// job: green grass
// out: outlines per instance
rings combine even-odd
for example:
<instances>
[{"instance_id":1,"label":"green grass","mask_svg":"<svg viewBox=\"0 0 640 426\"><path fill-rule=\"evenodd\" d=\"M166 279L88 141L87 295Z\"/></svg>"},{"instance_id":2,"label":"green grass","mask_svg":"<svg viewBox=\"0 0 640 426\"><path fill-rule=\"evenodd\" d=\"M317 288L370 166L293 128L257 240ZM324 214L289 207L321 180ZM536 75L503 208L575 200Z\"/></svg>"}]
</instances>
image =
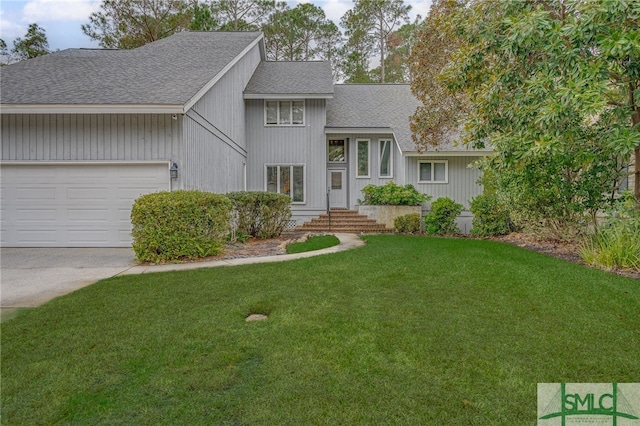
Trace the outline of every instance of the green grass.
<instances>
[{"instance_id":1,"label":"green grass","mask_svg":"<svg viewBox=\"0 0 640 426\"><path fill-rule=\"evenodd\" d=\"M640 282L494 242L387 235L367 237L368 245L354 250L288 262L112 278L60 298L2 324L2 421L6 424L171 424L290 425L360 424L483 425L532 425L536 417L536 384L542 382L635 382L640 375ZM246 323L244 318L251 313L269 314L269 320Z\"/></svg>"},{"instance_id":2,"label":"green grass","mask_svg":"<svg viewBox=\"0 0 640 426\"><path fill-rule=\"evenodd\" d=\"M338 245L341 241L334 235L318 235L309 237L306 241L289 244L286 248L286 252L289 254L299 253L318 250Z\"/></svg>"}]
</instances>

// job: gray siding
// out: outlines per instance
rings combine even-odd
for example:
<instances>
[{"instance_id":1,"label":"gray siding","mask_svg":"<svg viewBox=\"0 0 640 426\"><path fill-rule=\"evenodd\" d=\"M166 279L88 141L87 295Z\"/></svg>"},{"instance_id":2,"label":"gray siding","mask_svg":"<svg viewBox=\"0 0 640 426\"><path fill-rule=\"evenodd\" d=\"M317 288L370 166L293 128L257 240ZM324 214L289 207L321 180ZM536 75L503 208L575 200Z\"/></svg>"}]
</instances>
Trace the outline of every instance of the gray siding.
<instances>
[{"instance_id":1,"label":"gray siding","mask_svg":"<svg viewBox=\"0 0 640 426\"><path fill-rule=\"evenodd\" d=\"M243 170L247 155L247 142L245 126L245 105L243 97L243 91L260 61L259 45L257 45L238 61L184 116L184 132L185 148L182 168L186 173L182 184L185 189L199 189L219 193L244 190L244 174Z\"/></svg>"},{"instance_id":2,"label":"gray siding","mask_svg":"<svg viewBox=\"0 0 640 426\"><path fill-rule=\"evenodd\" d=\"M104 161L134 161L179 159L180 150L181 121L165 114L2 114L1 159L5 161L74 161L81 160Z\"/></svg>"},{"instance_id":3,"label":"gray siding","mask_svg":"<svg viewBox=\"0 0 640 426\"><path fill-rule=\"evenodd\" d=\"M482 174L480 170L469 165L480 158L478 157L455 156L453 157L433 157L426 156L422 157L407 157L407 182L414 184L417 190L433 197L432 200L442 197L448 197L459 203L463 204L464 208L468 210L471 199L476 196L482 193L482 186L477 183ZM418 183L419 178L418 163L421 160L448 160L448 184L436 183L430 184Z\"/></svg>"},{"instance_id":4,"label":"gray siding","mask_svg":"<svg viewBox=\"0 0 640 426\"><path fill-rule=\"evenodd\" d=\"M298 219L315 216L326 209L326 143L324 133L324 128L326 120L325 111L325 100L319 99L307 99L305 103L305 126L278 126L268 127L264 125L264 100L246 100L247 115L246 119L247 137L248 190L265 191L265 164L301 164L305 166L305 204L292 204L292 211Z\"/></svg>"},{"instance_id":5,"label":"gray siding","mask_svg":"<svg viewBox=\"0 0 640 426\"><path fill-rule=\"evenodd\" d=\"M357 200L362 198L362 194L361 189L370 184L379 185L383 185L391 181L400 184L405 184L404 160L396 144L392 134L331 134L326 136L327 142L331 140L348 139L347 156L348 208L352 209L358 204ZM379 140L391 139L393 152L393 168L391 177L379 177L379 151L380 147ZM356 140L369 140L369 161L370 171L369 178L362 178L356 177L357 173L357 149ZM340 168L339 164L330 164L328 168Z\"/></svg>"}]
</instances>

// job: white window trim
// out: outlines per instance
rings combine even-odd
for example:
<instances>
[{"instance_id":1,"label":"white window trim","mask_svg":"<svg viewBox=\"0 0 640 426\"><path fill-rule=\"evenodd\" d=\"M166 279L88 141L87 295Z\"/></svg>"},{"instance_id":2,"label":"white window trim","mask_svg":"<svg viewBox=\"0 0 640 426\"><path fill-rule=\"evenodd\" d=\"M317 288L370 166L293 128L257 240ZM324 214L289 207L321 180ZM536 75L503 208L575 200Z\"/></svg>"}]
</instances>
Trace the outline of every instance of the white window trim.
<instances>
[{"instance_id":1,"label":"white window trim","mask_svg":"<svg viewBox=\"0 0 640 426\"><path fill-rule=\"evenodd\" d=\"M370 147L371 147L370 139L356 139L356 151L355 155L356 159L356 179L365 179L371 177L371 151ZM367 175L358 175L359 169L359 146L358 146L360 142L367 142Z\"/></svg>"},{"instance_id":2,"label":"white window trim","mask_svg":"<svg viewBox=\"0 0 640 426\"><path fill-rule=\"evenodd\" d=\"M303 115L301 124L295 124L291 123L281 124L279 123L280 119L280 102L290 102L290 110L293 115L293 102L298 102L302 100L298 99L265 99L263 104L264 124L265 127L304 127L306 122L306 101L302 99L303 108L302 113ZM277 109L277 123L273 124L267 123L267 102L276 102L278 106ZM293 121L293 116L291 118Z\"/></svg>"},{"instance_id":3,"label":"white window trim","mask_svg":"<svg viewBox=\"0 0 640 426\"><path fill-rule=\"evenodd\" d=\"M418 160L418 183L425 184L447 184L449 175L448 166L448 160L434 160L428 159L430 160ZM426 163L432 163L431 173L433 178L435 178L435 169L434 164L439 163L445 165L445 180L441 181L432 180L430 181L426 181L420 180L420 170L421 164Z\"/></svg>"},{"instance_id":4,"label":"white window trim","mask_svg":"<svg viewBox=\"0 0 640 426\"><path fill-rule=\"evenodd\" d=\"M393 177L394 149L393 150L394 145L392 139L378 139L378 177L384 179L392 179ZM382 175L380 174L382 162L382 150L383 142L389 142L389 175Z\"/></svg>"},{"instance_id":5,"label":"white window trim","mask_svg":"<svg viewBox=\"0 0 640 426\"><path fill-rule=\"evenodd\" d=\"M306 204L307 187L306 168L306 164L294 163L265 163L264 168L264 173L263 177L264 181L264 191L269 192L268 189L267 173L268 167L303 167L303 201L293 201L293 197L291 197L291 203L298 205ZM280 173L278 173L278 180L276 184L276 188L280 189ZM293 176L292 170L290 170L290 176Z\"/></svg>"}]
</instances>

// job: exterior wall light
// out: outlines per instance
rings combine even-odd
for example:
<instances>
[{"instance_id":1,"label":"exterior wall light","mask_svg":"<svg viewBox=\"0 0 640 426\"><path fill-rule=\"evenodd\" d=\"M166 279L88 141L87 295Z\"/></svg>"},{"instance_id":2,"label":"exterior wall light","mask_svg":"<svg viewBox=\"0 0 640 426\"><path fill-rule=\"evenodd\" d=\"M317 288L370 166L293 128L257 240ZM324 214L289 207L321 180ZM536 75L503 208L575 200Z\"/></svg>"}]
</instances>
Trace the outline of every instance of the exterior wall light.
<instances>
[{"instance_id":1,"label":"exterior wall light","mask_svg":"<svg viewBox=\"0 0 640 426\"><path fill-rule=\"evenodd\" d=\"M169 170L170 172L170 178L173 179L177 179L178 177L178 165L174 162L173 162Z\"/></svg>"}]
</instances>

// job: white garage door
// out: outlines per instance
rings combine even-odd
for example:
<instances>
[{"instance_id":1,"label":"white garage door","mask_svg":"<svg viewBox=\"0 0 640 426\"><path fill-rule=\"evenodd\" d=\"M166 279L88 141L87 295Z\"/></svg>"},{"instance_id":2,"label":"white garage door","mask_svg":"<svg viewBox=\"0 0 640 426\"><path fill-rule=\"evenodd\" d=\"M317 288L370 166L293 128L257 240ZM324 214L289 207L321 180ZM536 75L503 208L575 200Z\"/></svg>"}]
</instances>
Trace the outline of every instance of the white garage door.
<instances>
[{"instance_id":1,"label":"white garage door","mask_svg":"<svg viewBox=\"0 0 640 426\"><path fill-rule=\"evenodd\" d=\"M3 247L127 247L131 245L131 233L130 212L134 200L142 194L171 189L167 162L160 163L130 164L124 163L58 164L20 165L3 163L0 167L0 242Z\"/></svg>"}]
</instances>

